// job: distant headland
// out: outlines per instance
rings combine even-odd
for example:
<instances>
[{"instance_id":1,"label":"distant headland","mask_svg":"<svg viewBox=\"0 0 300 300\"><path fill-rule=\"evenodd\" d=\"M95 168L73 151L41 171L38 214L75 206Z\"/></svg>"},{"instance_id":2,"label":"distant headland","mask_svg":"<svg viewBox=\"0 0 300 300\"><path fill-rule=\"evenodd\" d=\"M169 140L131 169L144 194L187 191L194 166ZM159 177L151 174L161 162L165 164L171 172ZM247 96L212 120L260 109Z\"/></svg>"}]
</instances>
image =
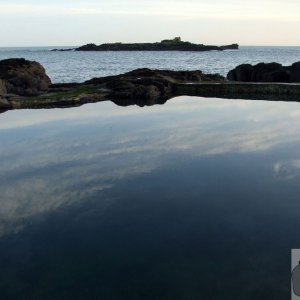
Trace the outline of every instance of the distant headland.
<instances>
[{"instance_id":1,"label":"distant headland","mask_svg":"<svg viewBox=\"0 0 300 300\"><path fill-rule=\"evenodd\" d=\"M122 42L114 43L107 43L98 45L91 43L72 49L54 49L51 51L199 51L211 51L236 50L240 49L238 44L233 44L221 46L208 45L200 44L196 44L186 41L182 41L180 37L176 37L173 39L167 39L160 42L152 43L120 43Z\"/></svg>"}]
</instances>

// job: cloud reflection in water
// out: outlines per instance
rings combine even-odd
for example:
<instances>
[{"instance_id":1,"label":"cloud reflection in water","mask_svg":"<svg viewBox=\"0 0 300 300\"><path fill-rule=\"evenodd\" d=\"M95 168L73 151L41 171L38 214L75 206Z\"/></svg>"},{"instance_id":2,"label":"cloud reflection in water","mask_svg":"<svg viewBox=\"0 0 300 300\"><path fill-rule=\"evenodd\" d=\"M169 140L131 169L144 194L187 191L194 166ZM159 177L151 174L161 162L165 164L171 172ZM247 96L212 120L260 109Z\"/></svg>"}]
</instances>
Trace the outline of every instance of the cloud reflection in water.
<instances>
[{"instance_id":1,"label":"cloud reflection in water","mask_svg":"<svg viewBox=\"0 0 300 300\"><path fill-rule=\"evenodd\" d=\"M152 172L163 165L179 163L170 158L191 157L194 161L207 156L217 156L225 154L270 153L276 149L300 142L299 132L300 126L299 118L300 108L299 103L288 103L255 101L207 99L180 97L169 101L164 105L144 108L134 107L118 107L109 102L87 105L77 108L67 109L12 111L0 115L1 160L0 165L1 182L0 235L17 232L33 219L85 200L93 195L116 186L119 181ZM282 173L285 164L275 160L269 172ZM293 176L299 173L299 167L293 169ZM294 157L292 165L296 163L300 157ZM98 199L106 203L107 199Z\"/></svg>"}]
</instances>

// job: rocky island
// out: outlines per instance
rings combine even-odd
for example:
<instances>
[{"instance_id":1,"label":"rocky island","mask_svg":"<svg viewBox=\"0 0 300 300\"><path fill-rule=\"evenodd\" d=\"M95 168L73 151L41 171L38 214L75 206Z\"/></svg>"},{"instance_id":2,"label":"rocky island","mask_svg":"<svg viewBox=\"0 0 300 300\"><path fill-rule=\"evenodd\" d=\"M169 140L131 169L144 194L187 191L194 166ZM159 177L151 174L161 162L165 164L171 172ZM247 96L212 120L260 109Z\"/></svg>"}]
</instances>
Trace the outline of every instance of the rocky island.
<instances>
[{"instance_id":1,"label":"rocky island","mask_svg":"<svg viewBox=\"0 0 300 300\"><path fill-rule=\"evenodd\" d=\"M7 59L0 62L0 110L32 108L71 107L89 103L109 100L123 106L135 104L141 106L165 103L168 99L178 96L186 95L190 96L265 100L300 101L300 61L288 67L273 63L269 64L243 65L237 67L228 73L227 79L219 74L205 74L199 70L193 71L181 71L138 69L119 75L96 78L80 83L52 84L43 67L37 62L20 59Z\"/></svg>"},{"instance_id":2,"label":"rocky island","mask_svg":"<svg viewBox=\"0 0 300 300\"><path fill-rule=\"evenodd\" d=\"M233 50L239 50L239 45L235 44L220 46L206 45L200 44L196 44L186 41L182 41L180 37L176 37L173 39L167 39L160 42L152 43L120 43L122 42L114 43L107 43L99 45L92 43L73 49L54 49L51 51L69 51L73 50L78 51L209 51L216 50L214 51Z\"/></svg>"}]
</instances>

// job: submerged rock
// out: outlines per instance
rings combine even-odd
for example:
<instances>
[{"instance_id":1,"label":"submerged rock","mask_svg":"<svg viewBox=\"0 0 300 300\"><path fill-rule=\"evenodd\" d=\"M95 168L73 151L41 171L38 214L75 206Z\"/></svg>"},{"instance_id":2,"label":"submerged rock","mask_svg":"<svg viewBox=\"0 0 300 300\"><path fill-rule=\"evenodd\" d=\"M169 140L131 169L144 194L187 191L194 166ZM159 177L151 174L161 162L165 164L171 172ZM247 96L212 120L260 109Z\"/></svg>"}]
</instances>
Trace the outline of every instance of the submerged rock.
<instances>
[{"instance_id":1,"label":"submerged rock","mask_svg":"<svg viewBox=\"0 0 300 300\"><path fill-rule=\"evenodd\" d=\"M36 96L42 93L47 91L51 83L50 79L47 75L42 65L37 62L31 61L26 60L21 58L22 59L9 59L0 61L0 94L13 94L23 96Z\"/></svg>"},{"instance_id":2,"label":"submerged rock","mask_svg":"<svg viewBox=\"0 0 300 300\"><path fill-rule=\"evenodd\" d=\"M278 63L260 63L253 66L249 64L243 64L238 66L234 69L229 72L226 78L231 81L250 82L272 82L291 83L295 83L300 82L300 62L294 64L291 66L283 66Z\"/></svg>"}]
</instances>

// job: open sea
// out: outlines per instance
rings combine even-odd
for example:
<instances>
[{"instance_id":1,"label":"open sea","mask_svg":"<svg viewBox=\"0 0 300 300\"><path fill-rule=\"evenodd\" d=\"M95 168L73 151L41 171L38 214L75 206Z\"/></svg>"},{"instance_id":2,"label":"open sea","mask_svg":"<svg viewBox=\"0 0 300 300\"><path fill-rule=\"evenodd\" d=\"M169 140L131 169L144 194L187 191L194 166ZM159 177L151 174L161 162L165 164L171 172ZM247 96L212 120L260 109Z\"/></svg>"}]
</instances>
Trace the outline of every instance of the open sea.
<instances>
[{"instance_id":1,"label":"open sea","mask_svg":"<svg viewBox=\"0 0 300 300\"><path fill-rule=\"evenodd\" d=\"M62 109L18 110L0 113L0 300L235 300L291 299L291 249L300 249L300 103L219 99L182 96L168 100L165 104L146 107L131 106L121 107L109 101ZM224 75L238 64L276 61L286 65L300 60L300 47L243 47L238 51L212 52L51 52L45 48L16 49L0 48L0 58L21 57L41 62L53 82L80 82L94 77L121 73L141 67L180 70L195 69Z\"/></svg>"},{"instance_id":2,"label":"open sea","mask_svg":"<svg viewBox=\"0 0 300 300\"><path fill-rule=\"evenodd\" d=\"M300 47L242 47L238 50L199 52L126 52L50 52L50 50L57 47L49 47L45 48L0 48L0 59L13 58L18 58L22 57L31 60L39 61L45 68L53 83L62 82L81 82L96 77L111 75L115 75L133 70L139 68L165 69L176 70L201 70L206 73L218 73L224 76L239 64L248 63L254 64L262 62L277 62L285 65L289 65L300 60Z\"/></svg>"}]
</instances>

